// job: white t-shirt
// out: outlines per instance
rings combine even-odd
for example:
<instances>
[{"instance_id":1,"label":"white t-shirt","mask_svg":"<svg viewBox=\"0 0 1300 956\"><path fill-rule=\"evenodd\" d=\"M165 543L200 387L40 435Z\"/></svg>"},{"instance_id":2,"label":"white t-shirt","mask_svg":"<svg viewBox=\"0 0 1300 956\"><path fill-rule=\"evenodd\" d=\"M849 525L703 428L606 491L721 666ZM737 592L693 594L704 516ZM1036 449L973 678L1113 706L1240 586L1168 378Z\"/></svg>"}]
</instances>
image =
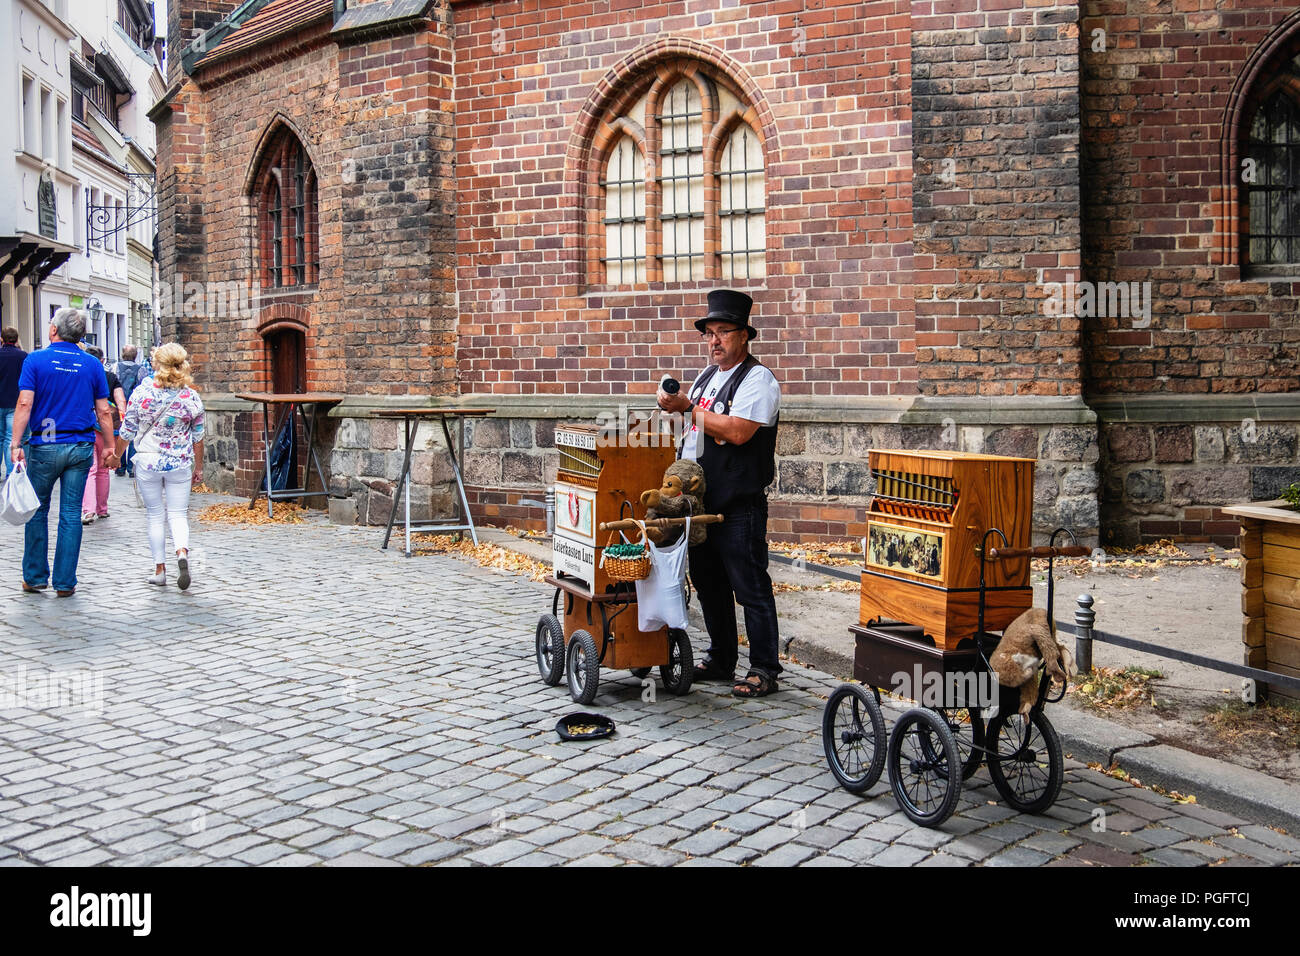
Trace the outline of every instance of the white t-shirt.
<instances>
[{"instance_id":1,"label":"white t-shirt","mask_svg":"<svg viewBox=\"0 0 1300 956\"><path fill-rule=\"evenodd\" d=\"M756 422L762 427L775 424L779 409L780 387L772 372L764 366L756 366L749 371L735 393L730 408L713 408L717 394L740 367L740 363L726 371L718 370L709 380L702 394L695 399L700 409L733 416ZM693 425L686 431L681 458L694 460L698 459L698 440L704 435L698 427ZM688 395L696 388L693 382Z\"/></svg>"}]
</instances>

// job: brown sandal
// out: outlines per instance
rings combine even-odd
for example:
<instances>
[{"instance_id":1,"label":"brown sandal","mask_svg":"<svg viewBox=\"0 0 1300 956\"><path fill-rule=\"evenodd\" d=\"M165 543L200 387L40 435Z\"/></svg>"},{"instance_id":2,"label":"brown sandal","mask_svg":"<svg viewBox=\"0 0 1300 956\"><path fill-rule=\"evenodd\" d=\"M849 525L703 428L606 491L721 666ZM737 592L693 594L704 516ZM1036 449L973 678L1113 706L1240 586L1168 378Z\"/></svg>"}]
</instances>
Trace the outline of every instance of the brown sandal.
<instances>
[{"instance_id":1,"label":"brown sandal","mask_svg":"<svg viewBox=\"0 0 1300 956\"><path fill-rule=\"evenodd\" d=\"M776 692L779 688L776 680L756 671L750 670L742 681L737 681L733 687L733 696L747 699L767 696Z\"/></svg>"}]
</instances>

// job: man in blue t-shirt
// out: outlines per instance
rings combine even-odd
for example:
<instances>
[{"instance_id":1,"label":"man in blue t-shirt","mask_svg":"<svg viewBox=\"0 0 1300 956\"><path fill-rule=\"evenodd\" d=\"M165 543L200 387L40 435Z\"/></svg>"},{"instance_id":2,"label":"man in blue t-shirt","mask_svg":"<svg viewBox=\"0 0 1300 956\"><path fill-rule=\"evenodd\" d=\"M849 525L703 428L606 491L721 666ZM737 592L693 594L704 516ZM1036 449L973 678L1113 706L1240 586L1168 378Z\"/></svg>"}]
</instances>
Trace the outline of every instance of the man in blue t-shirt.
<instances>
[{"instance_id":1,"label":"man in blue t-shirt","mask_svg":"<svg viewBox=\"0 0 1300 956\"><path fill-rule=\"evenodd\" d=\"M59 525L52 581L59 597L73 596L82 534L81 502L95 447L95 433L97 426L109 451L101 464L112 467L114 442L107 381L103 365L78 347L86 328L84 312L65 307L56 312L49 330L50 345L27 356L22 367L10 449L15 466L25 464L28 476L40 500L40 507L26 524L22 574L24 592L38 592L48 587L50 578L48 554L48 510L55 480L60 484ZM25 455L20 438L30 423L30 447Z\"/></svg>"}]
</instances>

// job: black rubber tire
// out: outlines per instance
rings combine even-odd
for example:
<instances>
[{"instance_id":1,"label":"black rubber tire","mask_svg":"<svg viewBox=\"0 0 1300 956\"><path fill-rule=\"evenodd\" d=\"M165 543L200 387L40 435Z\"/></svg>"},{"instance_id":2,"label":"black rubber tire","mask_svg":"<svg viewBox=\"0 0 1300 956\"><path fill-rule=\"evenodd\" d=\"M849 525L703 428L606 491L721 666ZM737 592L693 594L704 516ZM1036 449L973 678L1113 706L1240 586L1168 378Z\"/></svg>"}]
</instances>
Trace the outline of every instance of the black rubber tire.
<instances>
[{"instance_id":1,"label":"black rubber tire","mask_svg":"<svg viewBox=\"0 0 1300 956\"><path fill-rule=\"evenodd\" d=\"M668 637L669 663L660 667L660 676L665 689L676 696L682 696L689 692L692 684L694 669L693 652L688 635L682 630L670 629Z\"/></svg>"},{"instance_id":2,"label":"black rubber tire","mask_svg":"<svg viewBox=\"0 0 1300 956\"><path fill-rule=\"evenodd\" d=\"M991 778L997 790L1010 806L1023 813L1038 814L1051 807L1059 794L1063 783L1063 753L1058 734L1043 712L1032 712L1028 728L1026 719L1017 712L999 714L990 720L987 731L988 763Z\"/></svg>"},{"instance_id":3,"label":"black rubber tire","mask_svg":"<svg viewBox=\"0 0 1300 956\"><path fill-rule=\"evenodd\" d=\"M567 682L572 699L579 704L589 704L595 699L599 683L599 654L594 639L587 631L578 629L569 638L567 658Z\"/></svg>"},{"instance_id":4,"label":"black rubber tire","mask_svg":"<svg viewBox=\"0 0 1300 956\"><path fill-rule=\"evenodd\" d=\"M564 675L566 654L562 625L553 614L543 614L539 619L536 632L535 649L536 659L541 677L544 683L551 686L558 684Z\"/></svg>"},{"instance_id":5,"label":"black rubber tire","mask_svg":"<svg viewBox=\"0 0 1300 956\"><path fill-rule=\"evenodd\" d=\"M649 675L653 669L652 667L639 667L635 668L631 668L630 672L636 679L643 679Z\"/></svg>"},{"instance_id":6,"label":"black rubber tire","mask_svg":"<svg viewBox=\"0 0 1300 956\"><path fill-rule=\"evenodd\" d=\"M888 760L891 788L901 810L916 824L926 827L938 827L948 819L958 806L962 784L958 747L946 720L928 708L913 708L905 713L895 725L889 739ZM943 754L937 759L927 755L923 741L927 736L931 739L930 748Z\"/></svg>"},{"instance_id":7,"label":"black rubber tire","mask_svg":"<svg viewBox=\"0 0 1300 956\"><path fill-rule=\"evenodd\" d=\"M857 684L842 684L832 693L823 711L822 730L824 753L833 776L844 789L853 793L864 793L876 783L884 769L887 745L886 728L882 712L873 694Z\"/></svg>"},{"instance_id":8,"label":"black rubber tire","mask_svg":"<svg viewBox=\"0 0 1300 956\"><path fill-rule=\"evenodd\" d=\"M969 780L977 771L984 758L985 734L985 725L978 709L934 708L935 712L945 719L956 741L962 765L962 780ZM938 747L926 736L920 741L930 759L942 758ZM961 719L963 714L967 716L966 720Z\"/></svg>"}]
</instances>

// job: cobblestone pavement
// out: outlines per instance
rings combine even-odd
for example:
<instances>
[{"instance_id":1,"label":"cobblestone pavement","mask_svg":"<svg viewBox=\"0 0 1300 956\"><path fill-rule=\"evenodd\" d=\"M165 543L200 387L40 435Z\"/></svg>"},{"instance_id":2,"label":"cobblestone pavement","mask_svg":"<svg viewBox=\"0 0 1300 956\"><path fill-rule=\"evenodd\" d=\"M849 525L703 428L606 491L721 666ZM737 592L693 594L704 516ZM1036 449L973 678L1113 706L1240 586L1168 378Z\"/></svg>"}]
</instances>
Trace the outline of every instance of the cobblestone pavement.
<instances>
[{"instance_id":1,"label":"cobblestone pavement","mask_svg":"<svg viewBox=\"0 0 1300 956\"><path fill-rule=\"evenodd\" d=\"M1184 805L1069 762L1061 798L1045 816L1019 815L1001 803L983 768L964 790L959 810L940 831L917 828L902 815L883 781L862 798L838 789L826 766L819 741L821 709L836 680L792 665L775 697L739 702L719 685L701 685L686 696L643 700L643 684L626 672L604 671L594 709L618 721L618 734L604 741L562 745L552 729L558 716L576 709L564 689L542 685L533 660L533 631L551 593L544 585L434 555L408 559L378 550L382 530L309 525L241 528L196 524L195 583L188 593L149 586L142 514L125 482L114 482L113 518L86 528L76 596L20 593L21 528L0 527L0 545L9 569L0 596L0 755L0 864L310 865L317 864L853 865L1275 864L1300 862L1300 840L1202 806ZM1106 808L1106 830L1094 830L1098 807ZM41 699L56 682L66 699Z\"/></svg>"}]
</instances>

